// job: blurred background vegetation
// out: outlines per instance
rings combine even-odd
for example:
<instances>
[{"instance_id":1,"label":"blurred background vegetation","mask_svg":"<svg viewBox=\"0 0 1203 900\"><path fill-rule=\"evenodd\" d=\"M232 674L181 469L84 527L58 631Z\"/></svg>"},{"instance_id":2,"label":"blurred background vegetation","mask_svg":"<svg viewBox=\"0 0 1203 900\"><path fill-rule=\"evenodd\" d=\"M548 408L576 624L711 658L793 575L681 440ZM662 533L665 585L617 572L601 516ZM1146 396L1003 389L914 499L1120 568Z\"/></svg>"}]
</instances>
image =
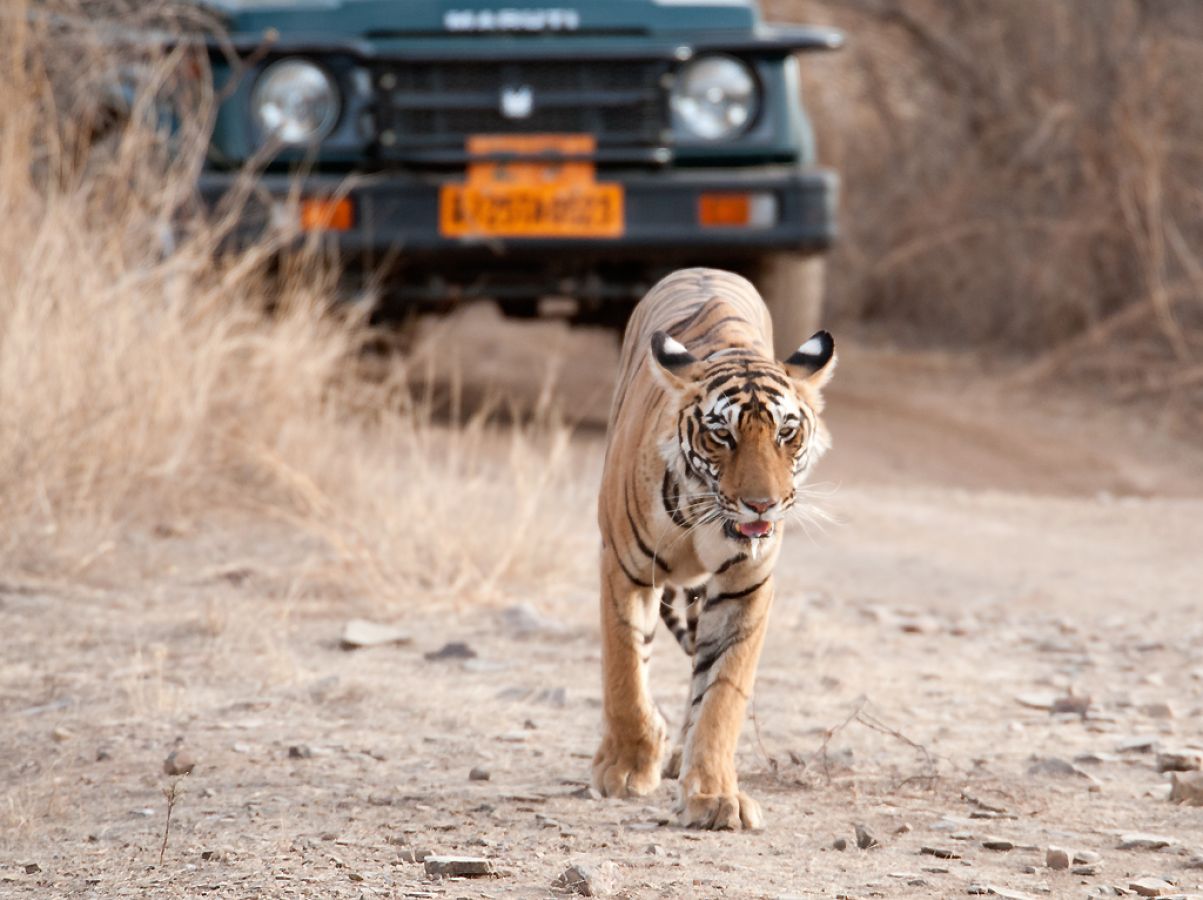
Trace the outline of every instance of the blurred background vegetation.
<instances>
[{"instance_id":1,"label":"blurred background vegetation","mask_svg":"<svg viewBox=\"0 0 1203 900\"><path fill-rule=\"evenodd\" d=\"M946 346L989 346L1033 353L1059 347L1028 373L1033 376L1058 370L1107 379L1126 397L1198 389L1203 383L1203 96L1203 15L1192 0L1015 0L990 4L958 0L765 0L766 18L836 25L849 33L845 52L804 60L806 86L825 161L841 171L844 182L843 235L830 266L829 306L836 315L869 323L896 339Z\"/></svg>"}]
</instances>

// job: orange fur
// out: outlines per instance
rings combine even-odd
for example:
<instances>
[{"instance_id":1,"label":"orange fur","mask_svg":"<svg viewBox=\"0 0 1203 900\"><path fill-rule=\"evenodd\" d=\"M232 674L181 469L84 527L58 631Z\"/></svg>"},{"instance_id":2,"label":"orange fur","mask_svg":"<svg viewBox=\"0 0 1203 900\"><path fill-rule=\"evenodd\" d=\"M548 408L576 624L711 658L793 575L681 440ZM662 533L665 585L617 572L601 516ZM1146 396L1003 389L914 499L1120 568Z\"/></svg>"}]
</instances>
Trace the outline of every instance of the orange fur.
<instances>
[{"instance_id":1,"label":"orange fur","mask_svg":"<svg viewBox=\"0 0 1203 900\"><path fill-rule=\"evenodd\" d=\"M667 729L649 694L647 665L666 587L705 588L689 643L677 636L693 655L694 677L679 750L668 763L669 774L680 772L678 807L684 824L712 828L760 827L760 807L739 790L734 757L773 598L772 569L780 549L785 514L811 464L830 442L820 418L822 388L834 369L835 357L786 365L771 359L771 320L758 293L744 278L716 270L690 269L674 273L656 285L634 310L624 341L620 377L612 405L606 459L599 502L605 734L593 763L594 785L606 796L643 795L657 787L667 746ZM746 530L767 528L772 532L750 539Z\"/></svg>"}]
</instances>

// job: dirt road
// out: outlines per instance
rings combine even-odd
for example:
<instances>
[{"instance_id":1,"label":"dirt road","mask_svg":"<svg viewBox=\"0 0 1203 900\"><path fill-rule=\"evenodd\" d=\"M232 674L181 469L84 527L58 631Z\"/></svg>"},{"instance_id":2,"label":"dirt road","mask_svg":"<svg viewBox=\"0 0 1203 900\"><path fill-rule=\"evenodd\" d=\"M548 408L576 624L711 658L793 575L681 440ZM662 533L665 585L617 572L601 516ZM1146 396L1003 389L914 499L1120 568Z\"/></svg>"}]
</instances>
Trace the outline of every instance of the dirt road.
<instances>
[{"instance_id":1,"label":"dirt road","mask_svg":"<svg viewBox=\"0 0 1203 900\"><path fill-rule=\"evenodd\" d=\"M581 508L572 574L522 596L501 585L490 602L433 608L411 584L390 598L356 594L298 571L311 552L281 527L221 521L147 539L140 588L71 585L66 578L0 584L0 709L6 726L0 736L0 896L544 897L572 863L589 868L596 892L624 897L806 897L1113 896L1142 879L1165 896L1203 894L1203 810L1169 803L1170 778L1157 764L1193 765L1203 749L1203 454L1077 392L1008 389L965 360L846 347L829 403L835 447L816 477L829 486L831 525L787 538L774 617L738 762L744 784L764 805L768 827L760 834L696 833L673 826L671 784L641 802L597 801L585 788L600 721L592 508ZM601 433L590 424L605 407L615 348L606 338L543 325L519 332L480 313L441 329L441 351L471 362L468 381L528 391L553 369L583 424L578 439L583 485L600 470ZM683 705L688 665L663 632L653 662L654 691L670 715ZM356 616L401 626L409 642L353 651L338 645L344 622ZM427 852L489 859L493 876L439 879L415 860ZM196 759L190 776L165 776L162 761L178 743ZM452 642L463 642L472 657L426 658ZM1067 849L1072 869L1048 868L1049 847ZM859 849L858 823L876 843Z\"/></svg>"}]
</instances>

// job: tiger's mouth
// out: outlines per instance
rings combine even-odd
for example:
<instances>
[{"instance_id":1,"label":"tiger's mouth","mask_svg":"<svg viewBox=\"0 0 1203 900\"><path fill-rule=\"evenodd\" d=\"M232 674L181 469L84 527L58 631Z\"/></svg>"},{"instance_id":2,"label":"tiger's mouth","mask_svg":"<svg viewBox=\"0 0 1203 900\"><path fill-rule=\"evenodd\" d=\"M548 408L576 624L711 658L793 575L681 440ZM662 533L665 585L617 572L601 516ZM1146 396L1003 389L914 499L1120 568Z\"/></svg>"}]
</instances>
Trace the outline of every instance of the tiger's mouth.
<instances>
[{"instance_id":1,"label":"tiger's mouth","mask_svg":"<svg viewBox=\"0 0 1203 900\"><path fill-rule=\"evenodd\" d=\"M768 538L774 533L775 524L770 521L760 519L749 522L737 522L729 519L724 526L729 537L744 540L755 540Z\"/></svg>"}]
</instances>

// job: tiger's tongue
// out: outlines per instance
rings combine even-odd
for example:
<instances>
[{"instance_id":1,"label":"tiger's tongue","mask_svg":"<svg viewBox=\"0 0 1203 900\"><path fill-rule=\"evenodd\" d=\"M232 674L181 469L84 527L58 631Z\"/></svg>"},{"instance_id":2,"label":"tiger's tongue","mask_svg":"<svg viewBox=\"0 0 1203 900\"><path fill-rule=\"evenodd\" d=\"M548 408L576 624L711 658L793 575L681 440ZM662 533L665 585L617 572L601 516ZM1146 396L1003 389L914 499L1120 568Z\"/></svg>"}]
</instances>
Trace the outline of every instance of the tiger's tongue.
<instances>
[{"instance_id":1,"label":"tiger's tongue","mask_svg":"<svg viewBox=\"0 0 1203 900\"><path fill-rule=\"evenodd\" d=\"M773 526L771 522L760 520L748 523L738 523L736 526L737 531L745 537L754 538L761 538L766 536L771 533Z\"/></svg>"}]
</instances>

